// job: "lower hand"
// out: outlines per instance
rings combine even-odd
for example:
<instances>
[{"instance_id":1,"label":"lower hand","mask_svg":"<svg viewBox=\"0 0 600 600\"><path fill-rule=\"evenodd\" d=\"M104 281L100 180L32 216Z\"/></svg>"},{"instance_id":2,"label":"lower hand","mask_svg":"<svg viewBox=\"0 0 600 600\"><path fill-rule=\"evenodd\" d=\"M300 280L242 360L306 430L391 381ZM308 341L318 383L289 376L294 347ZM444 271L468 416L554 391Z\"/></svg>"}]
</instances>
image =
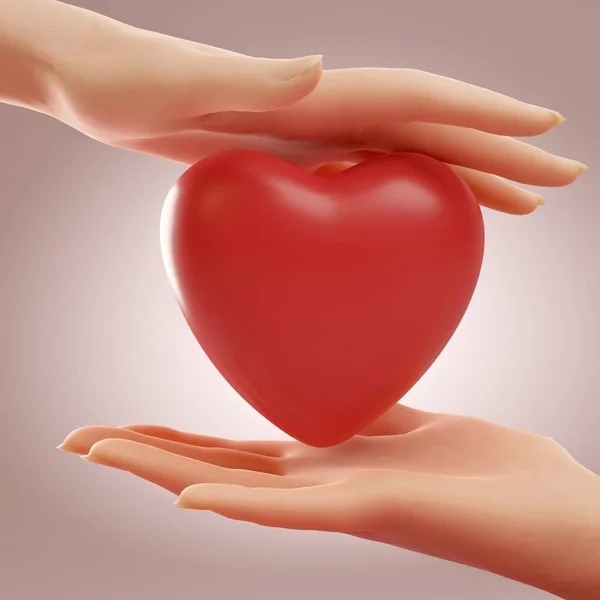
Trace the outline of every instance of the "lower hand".
<instances>
[{"instance_id":1,"label":"lower hand","mask_svg":"<svg viewBox=\"0 0 600 600\"><path fill-rule=\"evenodd\" d=\"M177 505L183 508L212 511L229 518L280 528L339 532L396 546L492 572L570 599L600 598L600 478L575 461L568 452L551 439L472 418L424 412L398 405L359 435L336 447L318 450L293 441L237 441L190 434L156 426L86 427L72 432L59 448L84 455L87 461L128 471L178 495Z\"/></svg>"}]
</instances>

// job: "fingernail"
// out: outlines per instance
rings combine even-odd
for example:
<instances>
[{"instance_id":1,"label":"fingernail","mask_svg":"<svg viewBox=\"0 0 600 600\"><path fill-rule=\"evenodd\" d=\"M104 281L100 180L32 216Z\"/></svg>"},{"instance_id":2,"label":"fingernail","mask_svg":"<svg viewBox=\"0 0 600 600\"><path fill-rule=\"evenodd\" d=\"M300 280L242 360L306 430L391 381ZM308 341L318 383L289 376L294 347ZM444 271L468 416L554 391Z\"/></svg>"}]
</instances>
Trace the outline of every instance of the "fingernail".
<instances>
[{"instance_id":1,"label":"fingernail","mask_svg":"<svg viewBox=\"0 0 600 600\"><path fill-rule=\"evenodd\" d=\"M537 202L538 207L539 206L545 204L545 199L540 195L535 194L534 197Z\"/></svg>"},{"instance_id":2,"label":"fingernail","mask_svg":"<svg viewBox=\"0 0 600 600\"><path fill-rule=\"evenodd\" d=\"M305 57L284 61L285 65L281 71L281 80L289 80L304 77L313 73L315 69L319 68L320 69L322 65L322 55L315 55L311 56Z\"/></svg>"},{"instance_id":3,"label":"fingernail","mask_svg":"<svg viewBox=\"0 0 600 600\"><path fill-rule=\"evenodd\" d=\"M554 121L555 121L555 125L559 125L565 122L566 118L561 114L555 111L549 111L552 116Z\"/></svg>"},{"instance_id":4,"label":"fingernail","mask_svg":"<svg viewBox=\"0 0 600 600\"><path fill-rule=\"evenodd\" d=\"M68 442L68 438L55 448L59 450L71 453L80 454L77 450L77 446L72 444Z\"/></svg>"},{"instance_id":5,"label":"fingernail","mask_svg":"<svg viewBox=\"0 0 600 600\"><path fill-rule=\"evenodd\" d=\"M189 488L189 487L182 490L177 499L174 505L178 508L187 508L196 509L200 508L199 504L198 495L199 495L196 488L198 486L193 486L195 487Z\"/></svg>"},{"instance_id":6,"label":"fingernail","mask_svg":"<svg viewBox=\"0 0 600 600\"><path fill-rule=\"evenodd\" d=\"M82 454L81 459L87 462L95 464L106 464L105 462L101 462L97 457L91 454L86 454L88 455L83 455Z\"/></svg>"},{"instance_id":7,"label":"fingernail","mask_svg":"<svg viewBox=\"0 0 600 600\"><path fill-rule=\"evenodd\" d=\"M190 503L185 501L185 498L182 498L182 496L179 496L174 504L175 507L180 508L191 508L192 506Z\"/></svg>"},{"instance_id":8,"label":"fingernail","mask_svg":"<svg viewBox=\"0 0 600 600\"><path fill-rule=\"evenodd\" d=\"M568 161L570 162L576 173L575 178L579 177L582 173L588 170L588 166L578 161L572 160Z\"/></svg>"}]
</instances>

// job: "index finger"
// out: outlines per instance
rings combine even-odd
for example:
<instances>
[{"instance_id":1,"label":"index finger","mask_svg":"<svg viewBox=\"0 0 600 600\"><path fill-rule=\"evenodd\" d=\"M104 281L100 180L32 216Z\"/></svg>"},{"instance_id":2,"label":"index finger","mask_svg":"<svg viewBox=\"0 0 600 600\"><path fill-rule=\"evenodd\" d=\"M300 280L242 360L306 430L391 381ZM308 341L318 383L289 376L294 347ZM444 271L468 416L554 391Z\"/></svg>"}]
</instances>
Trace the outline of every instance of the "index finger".
<instances>
[{"instance_id":1,"label":"index finger","mask_svg":"<svg viewBox=\"0 0 600 600\"><path fill-rule=\"evenodd\" d=\"M417 70L380 68L382 69L352 69L326 72L323 83L315 92L296 104L296 110L302 110L303 103L309 110L313 102L322 112L326 107L341 124L396 122L426 122L460 126L497 134L518 137L532 136L544 133L565 120L560 114L552 110L526 103L497 92L447 77Z\"/></svg>"},{"instance_id":2,"label":"index finger","mask_svg":"<svg viewBox=\"0 0 600 600\"><path fill-rule=\"evenodd\" d=\"M525 137L543 134L565 120L558 112L524 102L494 91L447 77L410 69L370 68L326 70L315 91L290 107L270 112L254 114L242 113L222 113L203 117L200 124L210 130L232 129L239 133L275 132L293 137L343 138L347 132L354 132L358 126L366 126L371 124L421 122L459 126L512 137Z\"/></svg>"}]
</instances>

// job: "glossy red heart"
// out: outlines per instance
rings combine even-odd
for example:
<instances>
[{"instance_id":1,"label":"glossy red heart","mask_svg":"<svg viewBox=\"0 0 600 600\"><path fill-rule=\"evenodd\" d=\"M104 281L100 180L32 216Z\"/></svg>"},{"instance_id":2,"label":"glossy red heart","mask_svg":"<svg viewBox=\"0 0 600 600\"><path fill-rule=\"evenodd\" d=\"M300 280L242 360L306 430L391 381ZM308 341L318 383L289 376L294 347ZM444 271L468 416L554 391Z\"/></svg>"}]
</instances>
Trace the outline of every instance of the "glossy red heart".
<instances>
[{"instance_id":1,"label":"glossy red heart","mask_svg":"<svg viewBox=\"0 0 600 600\"><path fill-rule=\"evenodd\" d=\"M470 302L480 271L485 240L481 212L471 189L446 165L428 156L406 153L377 157L331 177L319 177L274 157L250 151L232 151L206 158L184 172L166 199L161 222L161 240L165 265L182 312L205 353L234 389L263 416L298 441L317 447L333 446L355 435L395 404L422 377L452 336Z\"/></svg>"}]
</instances>

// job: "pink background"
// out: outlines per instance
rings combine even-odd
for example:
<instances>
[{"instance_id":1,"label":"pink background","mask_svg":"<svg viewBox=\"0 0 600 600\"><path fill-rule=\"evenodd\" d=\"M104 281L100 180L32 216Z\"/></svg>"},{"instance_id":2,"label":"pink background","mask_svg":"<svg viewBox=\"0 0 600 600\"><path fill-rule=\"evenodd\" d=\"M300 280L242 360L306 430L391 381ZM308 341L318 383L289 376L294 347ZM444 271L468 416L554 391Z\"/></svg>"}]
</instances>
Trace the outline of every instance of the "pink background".
<instances>
[{"instance_id":1,"label":"pink background","mask_svg":"<svg viewBox=\"0 0 600 600\"><path fill-rule=\"evenodd\" d=\"M106 147L44 116L0 105L0 333L0 597L10 600L157 600L178 598L287 600L388 598L462 600L540 600L548 595L489 574L393 548L341 536L267 529L173 508L174 497L127 474L90 465L54 449L71 429L88 424L158 423L187 430L234 437L284 437L236 397L203 355L180 316L164 273L159 249L158 223L163 197L185 166ZM141 27L257 55L282 56L323 53L326 67L379 66L419 68L465 80L561 111L569 121L539 142L547 149L585 162L592 167L575 186L546 192L547 204L531 217L517 218L486 211L487 247L481 280L468 314L446 351L406 399L407 404L430 410L470 414L554 437L588 467L600 473L599 413L600 295L599 177L600 91L598 76L600 4L591 0L570 3L547 0L419 0L372 0L368 2L252 0L80 0L79 4Z\"/></svg>"}]
</instances>

